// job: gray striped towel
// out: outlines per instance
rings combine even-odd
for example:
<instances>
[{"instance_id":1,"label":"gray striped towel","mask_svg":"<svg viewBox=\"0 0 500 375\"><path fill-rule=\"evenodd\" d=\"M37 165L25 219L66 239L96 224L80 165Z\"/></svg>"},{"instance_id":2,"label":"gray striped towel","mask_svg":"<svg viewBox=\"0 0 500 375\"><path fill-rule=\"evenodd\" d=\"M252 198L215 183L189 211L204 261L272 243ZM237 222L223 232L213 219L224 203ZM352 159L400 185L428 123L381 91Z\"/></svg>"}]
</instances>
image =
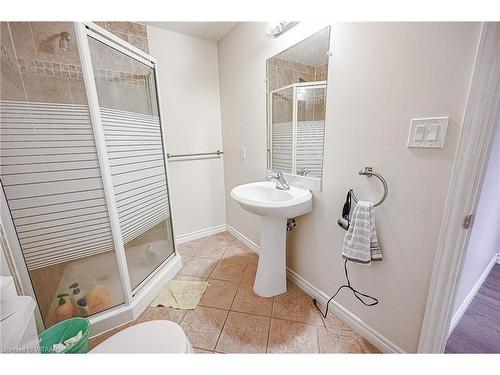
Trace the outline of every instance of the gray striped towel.
<instances>
[{"instance_id":1,"label":"gray striped towel","mask_svg":"<svg viewBox=\"0 0 500 375\"><path fill-rule=\"evenodd\" d=\"M349 228L344 239L342 254L343 258L356 262L363 263L369 263L372 261L383 261L376 233L374 207L373 202L359 201L354 208Z\"/></svg>"}]
</instances>

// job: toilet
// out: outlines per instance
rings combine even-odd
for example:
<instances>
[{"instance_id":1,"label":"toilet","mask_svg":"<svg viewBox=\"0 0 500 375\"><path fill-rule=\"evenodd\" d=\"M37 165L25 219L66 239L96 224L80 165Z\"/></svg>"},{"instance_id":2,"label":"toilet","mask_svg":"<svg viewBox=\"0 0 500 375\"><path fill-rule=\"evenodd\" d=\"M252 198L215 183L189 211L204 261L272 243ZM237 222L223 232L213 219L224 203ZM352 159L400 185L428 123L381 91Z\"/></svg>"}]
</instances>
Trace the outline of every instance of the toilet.
<instances>
[{"instance_id":1,"label":"toilet","mask_svg":"<svg viewBox=\"0 0 500 375\"><path fill-rule=\"evenodd\" d=\"M156 320L142 323L129 327L119 332L95 347L89 353L173 353L184 354L193 353L193 349L184 332L180 326L174 322L163 320Z\"/></svg>"},{"instance_id":2,"label":"toilet","mask_svg":"<svg viewBox=\"0 0 500 375\"><path fill-rule=\"evenodd\" d=\"M0 352L13 353L36 353L40 351L39 347L38 338L34 316L34 312L36 305L35 301L29 296L18 296L13 278L11 277L0 276Z\"/></svg>"}]
</instances>

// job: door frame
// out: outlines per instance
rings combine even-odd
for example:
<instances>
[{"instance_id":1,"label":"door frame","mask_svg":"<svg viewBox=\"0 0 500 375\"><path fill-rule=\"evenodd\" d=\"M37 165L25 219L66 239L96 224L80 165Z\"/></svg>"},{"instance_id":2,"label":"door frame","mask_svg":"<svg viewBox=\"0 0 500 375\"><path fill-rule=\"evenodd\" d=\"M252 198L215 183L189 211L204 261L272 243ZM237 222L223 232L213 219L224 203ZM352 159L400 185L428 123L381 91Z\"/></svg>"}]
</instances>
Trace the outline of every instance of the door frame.
<instances>
[{"instance_id":1,"label":"door frame","mask_svg":"<svg viewBox=\"0 0 500 375\"><path fill-rule=\"evenodd\" d=\"M108 214L114 245L114 249L125 305L130 305L132 298L132 291L121 231L117 207L105 139L93 69L89 44L88 37L93 36L89 25L83 23L75 22L74 26L82 70L87 101L94 136L94 140L96 148L105 198L107 206ZM102 38L101 42L111 47L107 44L105 38Z\"/></svg>"},{"instance_id":2,"label":"door frame","mask_svg":"<svg viewBox=\"0 0 500 375\"><path fill-rule=\"evenodd\" d=\"M437 247L418 348L418 353L443 353L448 339L453 307L471 231L463 227L464 220L467 215L476 213L490 152L494 131L500 117L500 39L500 22L485 22L482 27L462 128L440 232Z\"/></svg>"}]
</instances>

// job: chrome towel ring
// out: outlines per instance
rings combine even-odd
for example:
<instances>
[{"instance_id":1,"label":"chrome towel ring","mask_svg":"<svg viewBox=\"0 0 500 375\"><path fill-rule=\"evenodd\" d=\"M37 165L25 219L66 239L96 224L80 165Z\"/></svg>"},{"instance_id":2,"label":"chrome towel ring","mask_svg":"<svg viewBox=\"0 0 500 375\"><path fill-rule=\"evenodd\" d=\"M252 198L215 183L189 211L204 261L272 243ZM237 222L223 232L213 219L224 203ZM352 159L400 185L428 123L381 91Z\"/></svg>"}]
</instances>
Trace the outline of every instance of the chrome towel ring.
<instances>
[{"instance_id":1,"label":"chrome towel ring","mask_svg":"<svg viewBox=\"0 0 500 375\"><path fill-rule=\"evenodd\" d=\"M365 175L368 177L374 176L378 178L381 182L383 186L384 190L384 192L383 196L380 201L374 204L374 208L378 206L384 202L388 194L388 185L385 179L379 174L375 172L374 172L372 167L365 167L365 169L360 171L359 170L359 175ZM358 203L359 200L355 195L353 190L351 188L351 195L354 201Z\"/></svg>"}]
</instances>

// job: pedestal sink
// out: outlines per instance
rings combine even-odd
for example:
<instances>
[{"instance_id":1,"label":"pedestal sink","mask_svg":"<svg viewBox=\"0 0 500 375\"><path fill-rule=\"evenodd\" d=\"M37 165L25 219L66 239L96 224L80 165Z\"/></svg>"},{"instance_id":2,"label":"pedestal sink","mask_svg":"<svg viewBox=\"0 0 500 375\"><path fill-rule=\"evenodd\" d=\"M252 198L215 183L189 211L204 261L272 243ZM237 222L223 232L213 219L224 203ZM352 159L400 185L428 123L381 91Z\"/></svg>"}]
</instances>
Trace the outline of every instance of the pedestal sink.
<instances>
[{"instance_id":1,"label":"pedestal sink","mask_svg":"<svg viewBox=\"0 0 500 375\"><path fill-rule=\"evenodd\" d=\"M291 186L289 190L281 190L277 189L274 182L257 182L237 186L231 190L231 195L245 210L259 216L260 240L260 250L258 266L254 286L254 291L258 296L269 297L286 292L286 229L287 219L296 217L312 211L312 196L311 191Z\"/></svg>"}]
</instances>

